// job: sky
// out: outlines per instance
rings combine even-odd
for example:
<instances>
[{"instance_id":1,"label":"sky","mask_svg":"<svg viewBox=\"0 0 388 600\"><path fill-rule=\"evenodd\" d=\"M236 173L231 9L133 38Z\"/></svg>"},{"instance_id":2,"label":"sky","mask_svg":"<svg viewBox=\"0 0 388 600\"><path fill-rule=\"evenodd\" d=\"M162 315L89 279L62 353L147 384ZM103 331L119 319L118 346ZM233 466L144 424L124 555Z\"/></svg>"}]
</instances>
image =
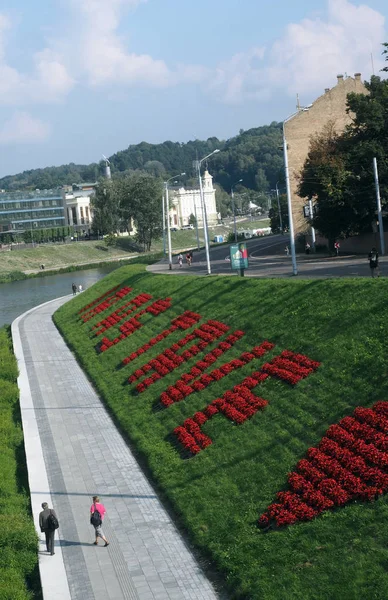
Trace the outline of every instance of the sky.
<instances>
[{"instance_id":1,"label":"sky","mask_svg":"<svg viewBox=\"0 0 388 600\"><path fill-rule=\"evenodd\" d=\"M366 80L384 66L381 43L388 41L388 2L384 0L308 0L115 0L2 0L0 7L0 177L35 168L70 163L89 164L142 141L156 143L168 140L181 142L212 137L227 139L246 129L282 120L294 112L298 93L302 105L307 105L336 83L336 74L352 76L359 71Z\"/></svg>"}]
</instances>

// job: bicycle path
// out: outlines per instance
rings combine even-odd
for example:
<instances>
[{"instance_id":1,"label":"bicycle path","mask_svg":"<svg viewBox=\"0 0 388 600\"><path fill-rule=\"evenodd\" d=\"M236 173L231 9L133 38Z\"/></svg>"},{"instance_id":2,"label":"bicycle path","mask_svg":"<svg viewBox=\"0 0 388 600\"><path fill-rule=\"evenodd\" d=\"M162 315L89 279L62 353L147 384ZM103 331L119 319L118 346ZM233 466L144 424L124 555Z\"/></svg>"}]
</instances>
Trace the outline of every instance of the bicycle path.
<instances>
[{"instance_id":1,"label":"bicycle path","mask_svg":"<svg viewBox=\"0 0 388 600\"><path fill-rule=\"evenodd\" d=\"M219 596L175 526L96 393L54 325L51 316L70 297L66 296L41 305L18 317L12 324L12 335L20 372L19 381L21 408L32 506L35 524L40 537L39 562L44 600L217 600ZM56 510L60 525L55 543L55 556L48 556L38 525L38 515L45 500ZM102 528L111 544L106 548L93 545L94 533L89 521L90 497L97 493L108 511Z\"/></svg>"}]
</instances>

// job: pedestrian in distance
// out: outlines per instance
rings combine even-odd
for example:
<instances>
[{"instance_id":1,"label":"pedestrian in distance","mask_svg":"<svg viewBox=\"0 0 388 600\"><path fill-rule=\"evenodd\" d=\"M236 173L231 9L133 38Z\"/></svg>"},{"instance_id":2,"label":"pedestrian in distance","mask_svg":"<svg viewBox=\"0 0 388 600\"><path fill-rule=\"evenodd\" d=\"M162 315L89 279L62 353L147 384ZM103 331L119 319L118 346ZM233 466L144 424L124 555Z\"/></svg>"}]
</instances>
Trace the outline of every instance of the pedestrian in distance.
<instances>
[{"instance_id":1,"label":"pedestrian in distance","mask_svg":"<svg viewBox=\"0 0 388 600\"><path fill-rule=\"evenodd\" d=\"M340 245L338 241L334 243L334 247L337 257L339 254Z\"/></svg>"},{"instance_id":2,"label":"pedestrian in distance","mask_svg":"<svg viewBox=\"0 0 388 600\"><path fill-rule=\"evenodd\" d=\"M181 269L183 262L183 258L182 254L179 254L178 259L179 266Z\"/></svg>"},{"instance_id":3,"label":"pedestrian in distance","mask_svg":"<svg viewBox=\"0 0 388 600\"><path fill-rule=\"evenodd\" d=\"M98 546L98 539L101 538L105 542L103 547L108 547L109 543L102 531L102 524L106 511L104 505L100 501L99 496L93 496L93 503L90 508L90 522L93 526L95 530L95 540L94 545Z\"/></svg>"},{"instance_id":4,"label":"pedestrian in distance","mask_svg":"<svg viewBox=\"0 0 388 600\"><path fill-rule=\"evenodd\" d=\"M286 256L289 256L289 252L290 253L288 245L285 247L285 250Z\"/></svg>"},{"instance_id":5,"label":"pedestrian in distance","mask_svg":"<svg viewBox=\"0 0 388 600\"><path fill-rule=\"evenodd\" d=\"M190 257L190 264L194 263L193 262L193 252L192 249L189 253Z\"/></svg>"},{"instance_id":6,"label":"pedestrian in distance","mask_svg":"<svg viewBox=\"0 0 388 600\"><path fill-rule=\"evenodd\" d=\"M42 505L42 510L39 515L39 524L41 531L45 533L46 546L47 552L51 554L51 556L55 554L54 549L54 544L55 530L59 527L59 523L56 514L54 510L49 508L47 503L43 501Z\"/></svg>"},{"instance_id":7,"label":"pedestrian in distance","mask_svg":"<svg viewBox=\"0 0 388 600\"><path fill-rule=\"evenodd\" d=\"M370 269L371 271L371 276L374 277L376 272L378 277L380 276L379 267L379 255L376 248L372 246L372 248L368 255Z\"/></svg>"},{"instance_id":8,"label":"pedestrian in distance","mask_svg":"<svg viewBox=\"0 0 388 600\"><path fill-rule=\"evenodd\" d=\"M188 266L191 266L191 260L192 260L190 252L189 251L186 255L186 262Z\"/></svg>"},{"instance_id":9,"label":"pedestrian in distance","mask_svg":"<svg viewBox=\"0 0 388 600\"><path fill-rule=\"evenodd\" d=\"M77 292L77 287L75 283L73 281L72 286L73 297L74 296L75 296Z\"/></svg>"},{"instance_id":10,"label":"pedestrian in distance","mask_svg":"<svg viewBox=\"0 0 388 600\"><path fill-rule=\"evenodd\" d=\"M83 291L83 287L82 284L79 284L78 288L78 292L81 293Z\"/></svg>"},{"instance_id":11,"label":"pedestrian in distance","mask_svg":"<svg viewBox=\"0 0 388 600\"><path fill-rule=\"evenodd\" d=\"M311 247L309 243L307 242L305 246L305 251L306 255L309 255L310 253L310 249Z\"/></svg>"}]
</instances>

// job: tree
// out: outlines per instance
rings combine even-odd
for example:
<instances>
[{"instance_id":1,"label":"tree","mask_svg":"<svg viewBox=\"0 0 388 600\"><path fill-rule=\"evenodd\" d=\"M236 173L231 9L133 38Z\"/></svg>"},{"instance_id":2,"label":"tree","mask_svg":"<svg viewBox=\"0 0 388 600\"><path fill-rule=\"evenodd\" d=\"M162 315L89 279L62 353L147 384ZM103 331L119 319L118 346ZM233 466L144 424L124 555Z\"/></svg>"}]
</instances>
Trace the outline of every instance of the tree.
<instances>
[{"instance_id":1,"label":"tree","mask_svg":"<svg viewBox=\"0 0 388 600\"><path fill-rule=\"evenodd\" d=\"M91 197L91 202L94 212L94 216L92 224L92 228L95 233L106 234L113 234L118 232L123 222L123 217L120 206L120 197L117 192L118 184L113 180L108 180L104 179L97 184L95 195Z\"/></svg>"},{"instance_id":2,"label":"tree","mask_svg":"<svg viewBox=\"0 0 388 600\"><path fill-rule=\"evenodd\" d=\"M340 135L336 132L334 122L329 122L320 133L311 139L309 152L302 171L298 192L301 197L314 198L317 206L317 213L313 220L314 227L318 229L321 234L328 238L330 248L334 243L335 239L342 237L347 237L355 231L358 219L353 206L353 200L346 186L349 175L346 164L346 156L342 148Z\"/></svg>"},{"instance_id":3,"label":"tree","mask_svg":"<svg viewBox=\"0 0 388 600\"><path fill-rule=\"evenodd\" d=\"M123 216L128 220L133 219L137 231L136 236L137 241L143 246L144 250L149 251L153 240L159 238L162 233L162 217L161 202L163 190L163 185L161 180L143 173L136 173L131 176L117 181L116 194L119 199L120 206Z\"/></svg>"},{"instance_id":4,"label":"tree","mask_svg":"<svg viewBox=\"0 0 388 600\"><path fill-rule=\"evenodd\" d=\"M155 160L151 160L153 161L148 161L144 166L144 170L150 175L154 176L155 177L163 177L165 173L165 168L163 164L159 161Z\"/></svg>"},{"instance_id":5,"label":"tree","mask_svg":"<svg viewBox=\"0 0 388 600\"><path fill-rule=\"evenodd\" d=\"M272 207L269 211L270 225L273 233L277 233L280 232L280 225L279 210L277 200L272 200ZM288 229L289 225L287 198L286 193L279 196L279 201L281 213L282 221L283 232Z\"/></svg>"},{"instance_id":6,"label":"tree","mask_svg":"<svg viewBox=\"0 0 388 600\"><path fill-rule=\"evenodd\" d=\"M188 223L191 225L196 226L197 221L195 215L191 213L189 217Z\"/></svg>"}]
</instances>

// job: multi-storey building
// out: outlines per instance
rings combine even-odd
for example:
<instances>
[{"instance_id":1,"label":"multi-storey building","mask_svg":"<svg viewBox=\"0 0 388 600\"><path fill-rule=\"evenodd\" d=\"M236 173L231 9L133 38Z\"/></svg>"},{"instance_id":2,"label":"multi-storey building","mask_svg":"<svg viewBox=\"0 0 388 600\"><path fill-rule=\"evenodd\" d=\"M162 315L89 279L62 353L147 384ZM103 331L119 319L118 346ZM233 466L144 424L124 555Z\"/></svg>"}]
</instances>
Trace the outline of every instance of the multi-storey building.
<instances>
[{"instance_id":1,"label":"multi-storey building","mask_svg":"<svg viewBox=\"0 0 388 600\"><path fill-rule=\"evenodd\" d=\"M198 224L201 228L203 225L203 221L201 204L200 189L179 187L181 188L172 188L170 196L172 203L169 214L170 224L172 226L182 227L189 224L189 220L191 215L195 216ZM204 200L206 207L207 220L209 225L217 223L217 218L216 199L215 195L216 191L213 185L213 178L206 169L202 179Z\"/></svg>"},{"instance_id":2,"label":"multi-storey building","mask_svg":"<svg viewBox=\"0 0 388 600\"><path fill-rule=\"evenodd\" d=\"M65 224L64 205L61 190L43 190L27 191L5 192L0 192L0 233L7 233L20 234L27 230L32 231L36 229L41 229L59 227L63 227Z\"/></svg>"},{"instance_id":3,"label":"multi-storey building","mask_svg":"<svg viewBox=\"0 0 388 600\"><path fill-rule=\"evenodd\" d=\"M285 131L287 142L290 180L295 234L304 233L309 230L309 222L304 218L303 207L307 202L306 198L299 197L297 192L300 174L308 154L311 137L321 132L328 123L332 122L337 132L341 133L351 121L351 116L347 111L347 95L352 92L363 94L368 94L367 90L361 79L361 73L356 73L354 78L337 75L337 86L325 89L325 93L316 100L306 109L299 110L296 115L285 123Z\"/></svg>"},{"instance_id":4,"label":"multi-storey building","mask_svg":"<svg viewBox=\"0 0 388 600\"><path fill-rule=\"evenodd\" d=\"M65 214L66 224L72 227L76 230L85 233L89 232L93 218L93 214L91 204L90 205L91 196L95 193L96 183L84 183L80 184L73 184L73 186L68 186L63 189L63 194L65 209Z\"/></svg>"}]
</instances>

